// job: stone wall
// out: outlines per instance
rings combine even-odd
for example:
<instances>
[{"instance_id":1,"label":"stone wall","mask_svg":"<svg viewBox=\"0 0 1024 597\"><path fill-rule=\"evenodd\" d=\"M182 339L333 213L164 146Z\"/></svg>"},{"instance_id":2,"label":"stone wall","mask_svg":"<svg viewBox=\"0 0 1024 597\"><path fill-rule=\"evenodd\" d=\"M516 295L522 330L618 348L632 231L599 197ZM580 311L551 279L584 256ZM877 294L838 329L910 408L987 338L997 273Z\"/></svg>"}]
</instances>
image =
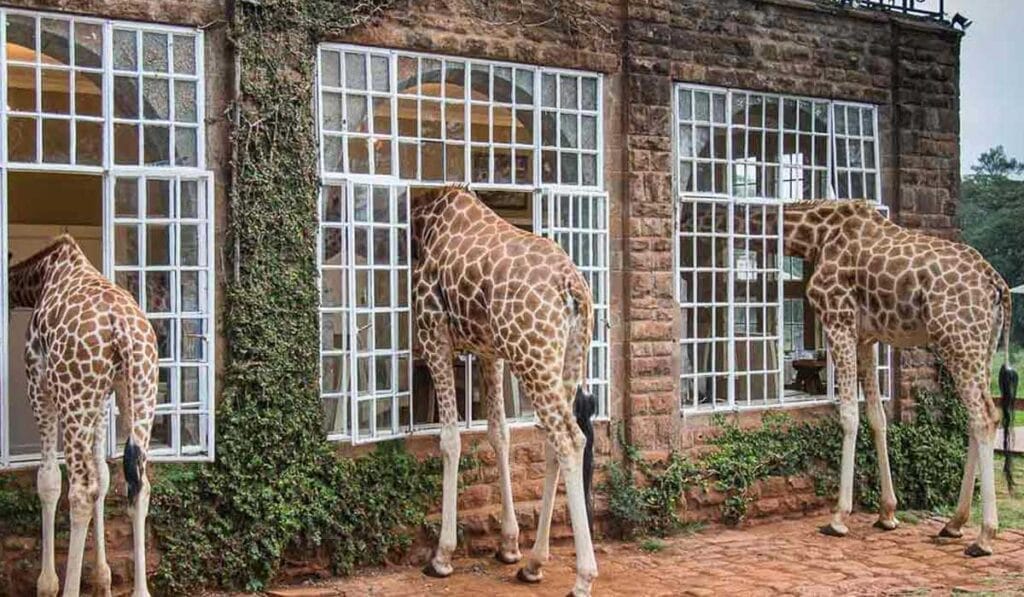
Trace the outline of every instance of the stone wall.
<instances>
[{"instance_id":1,"label":"stone wall","mask_svg":"<svg viewBox=\"0 0 1024 597\"><path fill-rule=\"evenodd\" d=\"M943 27L871 12L838 10L805 0L714 0L582 1L607 30L577 38L554 23L534 27L547 18L529 2L509 4L453 0L403 3L377 23L353 32L343 42L597 71L605 74L605 184L611 196L612 249L613 421L625 421L628 439L654 458L674 449L700 450L703 438L712 431L707 417L680 418L678 408L678 310L674 296L671 119L672 85L678 81L878 104L884 200L900 223L945 236L957 234L953 218L958 192L958 74L959 34ZM490 469L463 475L466 511L460 510L469 546L492 546L500 498ZM517 500L526 499L520 522L527 536L543 464L539 450L513 449L513 481ZM902 355L898 412L910 401L910 387L935 378L926 353L913 350ZM755 514L816 507L822 502L792 486L787 489L793 497L751 508ZM690 496L687 516L711 516L713 497ZM610 428L599 428L598 460L614 456ZM436 438L421 438L408 443L424 453L437 454ZM540 441L536 430L515 430L512 443ZM483 433L463 436L463 450L474 441L489 451ZM827 408L800 409L797 417L820 416ZM742 418L754 424L760 417L754 412Z\"/></svg>"},{"instance_id":2,"label":"stone wall","mask_svg":"<svg viewBox=\"0 0 1024 597\"><path fill-rule=\"evenodd\" d=\"M726 0L685 2L656 0L625 3L624 64L625 127L628 185L622 200L628 248L624 255L626 276L625 318L628 322L626 362L627 403L625 407L631 440L650 450L673 444L680 435L676 390L677 337L671 263L666 254L671 250L672 212L671 172L665 166L671 158L671 89L675 81L865 102L879 105L883 198L900 223L945 236L956 235L954 216L958 190L958 80L959 34L943 27L876 13L852 12L800 0ZM911 351L896 362L911 366L899 376L899 403L909 404L911 386L935 377L919 351Z\"/></svg>"},{"instance_id":3,"label":"stone wall","mask_svg":"<svg viewBox=\"0 0 1024 597\"><path fill-rule=\"evenodd\" d=\"M880 105L883 196L898 222L944 236L956 236L955 213L959 192L958 63L960 35L940 26L864 11L848 11L805 0L576 0L566 4L580 9L568 16L587 25L578 32L534 1L502 2L483 0L400 0L382 19L350 33L345 42L604 72L605 185L611 196L612 371L611 422L597 425L597 466L615 457L614 426L623 421L629 441L656 457L672 449L699 450L709 429L706 417L680 417L678 391L678 310L674 295L671 118L672 85L679 81L865 102ZM224 186L229 150L224 110L230 95L231 65L224 25L224 1L174 2L111 0L14 0L15 5L104 16L212 27L206 30L208 161L217 174L217 231L226 221ZM476 453L482 466L464 474L459 506L468 551L490 551L496 543L500 502L493 453L482 431L462 434L463 454ZM543 474L543 439L536 428L516 428L512 434L513 480L524 550L532 542ZM751 510L757 516L819 508L821 502L801 479L768 480ZM930 358L923 351L906 351L898 359L899 413L907 412L911 386L935 378ZM714 493L688 495L687 518L713 519L718 510ZM2 559L16 563L36 548L8 538ZM437 437L423 436L406 442L414 454L437 455ZM556 510L554 537L569 533L561 495ZM351 455L371 448L338 446L341 453ZM112 547L111 561L124 555L120 542ZM801 409L801 416L816 416L822 409ZM108 526L116 543L120 532L113 524ZM743 420L756 423L758 414L747 414ZM603 502L597 501L598 519L605 511Z\"/></svg>"}]
</instances>

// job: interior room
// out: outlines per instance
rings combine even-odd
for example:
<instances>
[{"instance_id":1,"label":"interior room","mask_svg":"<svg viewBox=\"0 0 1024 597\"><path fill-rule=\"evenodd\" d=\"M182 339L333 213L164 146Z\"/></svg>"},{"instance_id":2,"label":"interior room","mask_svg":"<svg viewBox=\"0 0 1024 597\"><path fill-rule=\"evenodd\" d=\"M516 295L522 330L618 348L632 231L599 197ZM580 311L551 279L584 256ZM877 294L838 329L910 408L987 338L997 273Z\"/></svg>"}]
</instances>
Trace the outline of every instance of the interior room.
<instances>
[{"instance_id":1,"label":"interior room","mask_svg":"<svg viewBox=\"0 0 1024 597\"><path fill-rule=\"evenodd\" d=\"M466 408L470 405L472 419L478 421L487 419L486 406L483 399L479 362L471 355L462 355L454 366L459 421L465 422L467 417ZM477 191L479 198L499 215L514 225L526 231L533 231L533 193L518 191L489 191ZM425 361L418 357L414 330L413 386L414 424L439 424L433 388ZM506 416L510 418L531 416L532 412L530 402L510 371L505 369L503 393ZM417 187L411 191L414 197L420 194L437 194L437 188ZM471 400L466 400L467 387L470 394Z\"/></svg>"},{"instance_id":2,"label":"interior room","mask_svg":"<svg viewBox=\"0 0 1024 597\"><path fill-rule=\"evenodd\" d=\"M15 264L47 246L56 235L70 233L80 245L93 265L102 271L103 251L102 224L102 177L97 175L61 174L46 172L9 172L8 177L8 239L11 264ZM16 457L38 453L40 449L38 431L27 395L24 356L25 339L31 313L31 309L10 309L8 335L11 454Z\"/></svg>"}]
</instances>

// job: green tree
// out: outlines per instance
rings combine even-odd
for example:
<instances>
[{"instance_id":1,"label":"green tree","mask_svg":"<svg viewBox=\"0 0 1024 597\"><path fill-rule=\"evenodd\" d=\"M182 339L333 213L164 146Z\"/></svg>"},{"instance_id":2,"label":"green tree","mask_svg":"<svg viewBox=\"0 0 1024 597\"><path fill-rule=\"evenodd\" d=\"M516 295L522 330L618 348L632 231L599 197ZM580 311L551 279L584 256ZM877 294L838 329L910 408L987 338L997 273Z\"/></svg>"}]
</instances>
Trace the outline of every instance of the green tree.
<instances>
[{"instance_id":1,"label":"green tree","mask_svg":"<svg viewBox=\"0 0 1024 597\"><path fill-rule=\"evenodd\" d=\"M964 178L961 191L960 222L964 240L979 251L1004 277L1011 286L1024 283L1024 182L1021 178L1024 173L1024 162L1008 156L1001 145L982 154L972 168L973 173ZM1013 336L1017 344L1024 340L1024 301L1019 298L1014 303L1014 321Z\"/></svg>"}]
</instances>

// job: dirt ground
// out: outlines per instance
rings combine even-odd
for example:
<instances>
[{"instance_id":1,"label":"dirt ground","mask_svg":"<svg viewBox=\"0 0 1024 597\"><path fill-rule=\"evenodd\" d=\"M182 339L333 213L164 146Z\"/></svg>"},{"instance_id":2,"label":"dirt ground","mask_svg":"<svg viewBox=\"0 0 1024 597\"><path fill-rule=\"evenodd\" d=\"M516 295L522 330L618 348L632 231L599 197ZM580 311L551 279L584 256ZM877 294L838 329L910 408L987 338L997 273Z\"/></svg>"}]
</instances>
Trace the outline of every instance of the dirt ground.
<instances>
[{"instance_id":1,"label":"dirt ground","mask_svg":"<svg viewBox=\"0 0 1024 597\"><path fill-rule=\"evenodd\" d=\"M1001 530L993 557L969 559L961 553L978 529L969 527L961 540L934 538L943 523L936 518L903 523L896 531L885 532L872 528L873 515L855 514L850 524L851 534L843 539L823 536L815 530L829 520L826 514L812 517L762 524L738 530L716 528L692 535L667 539L644 550L638 544L603 542L596 547L600 575L594 586L594 595L695 596L740 595L940 595L959 594L1024 595L1024 531ZM574 553L571 543L552 547L552 557L541 584L525 586L514 579L517 566L504 566L490 558L457 558L453 576L439 580L426 577L417 569L402 567L368 571L351 578L328 581L312 586L279 588L268 593L276 597L467 595L502 596L564 596L573 584Z\"/></svg>"}]
</instances>

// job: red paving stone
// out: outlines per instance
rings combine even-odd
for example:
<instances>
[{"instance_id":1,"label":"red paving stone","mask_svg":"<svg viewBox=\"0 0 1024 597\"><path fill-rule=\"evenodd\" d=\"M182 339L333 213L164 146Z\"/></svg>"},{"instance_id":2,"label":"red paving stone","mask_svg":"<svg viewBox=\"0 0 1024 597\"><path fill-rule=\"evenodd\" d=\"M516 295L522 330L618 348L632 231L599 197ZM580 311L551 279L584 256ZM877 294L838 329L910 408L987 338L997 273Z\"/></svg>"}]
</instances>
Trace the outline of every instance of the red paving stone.
<instances>
[{"instance_id":1,"label":"red paving stone","mask_svg":"<svg viewBox=\"0 0 1024 597\"><path fill-rule=\"evenodd\" d=\"M710 529L695 535L668 539L659 553L646 553L633 543L600 542L596 548L600 575L594 586L594 595L695 596L743 595L790 595L809 596L860 595L947 595L963 592L991 595L1024 595L1024 532L1003 531L995 543L995 556L971 560L961 552L978 529L967 529L963 540L935 539L943 522L933 518L886 533L871 527L873 516L857 513L851 522L849 536L841 539L820 535L816 529L828 521L827 515L762 524L739 530ZM516 566L503 566L489 558L457 557L453 576L440 580L427 578L414 568L400 567L368 571L351 578L333 580L306 587L284 587L269 594L283 597L464 595L511 596L563 596L573 585L574 552L571 544L555 545L542 584L524 585L514 580Z\"/></svg>"}]
</instances>

